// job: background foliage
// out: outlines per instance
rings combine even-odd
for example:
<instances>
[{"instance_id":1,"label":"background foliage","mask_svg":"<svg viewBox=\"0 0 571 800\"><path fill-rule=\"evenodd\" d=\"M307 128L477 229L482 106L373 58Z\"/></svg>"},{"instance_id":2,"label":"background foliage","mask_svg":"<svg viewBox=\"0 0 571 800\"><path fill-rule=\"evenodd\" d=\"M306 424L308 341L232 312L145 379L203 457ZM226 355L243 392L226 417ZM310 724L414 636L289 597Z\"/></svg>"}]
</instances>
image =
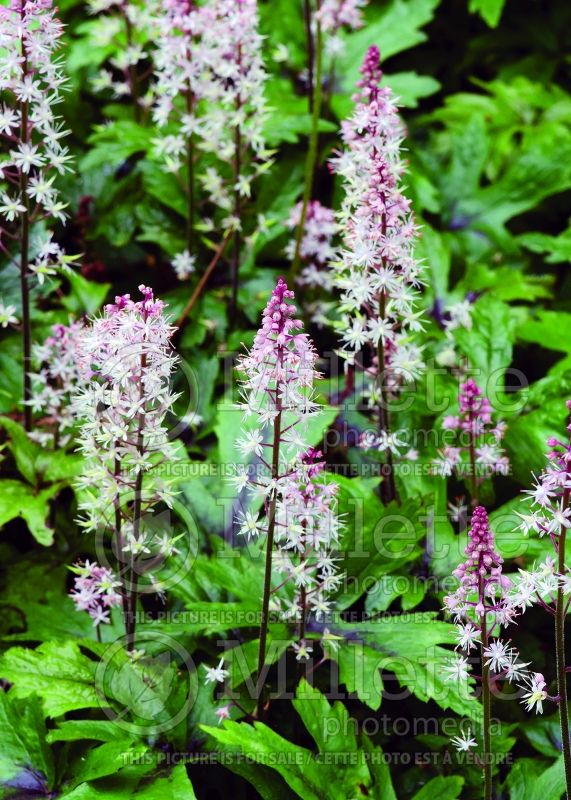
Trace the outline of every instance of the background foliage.
<instances>
[{"instance_id":1,"label":"background foliage","mask_svg":"<svg viewBox=\"0 0 571 800\"><path fill-rule=\"evenodd\" d=\"M0 794L5 797L120 798L274 798L471 798L480 795L480 770L449 751L448 738L460 718L479 718L476 703L442 687L438 667L453 641L439 611L443 592L427 579L445 577L457 563L464 541L446 515L446 503L463 489L426 475L402 483L403 514L413 521L413 536L392 529L390 554L373 547L379 528L394 511L377 500L375 478L338 476L342 510L347 516L345 571L354 578L336 598L339 610L384 614L382 625L356 621L351 615L332 632L344 641L310 685L299 683L292 700L275 703L270 724L253 727L236 719L219 728L214 711L218 704L200 669L189 673L193 702L189 715L164 735L159 728L188 687L172 690L182 672L176 661L153 673L118 651L109 656L105 700L127 725L117 727L102 710L97 664L121 630L119 617L104 631L105 643L96 643L89 619L77 614L67 594L71 577L65 565L93 555L93 544L74 523L77 499L70 485L82 466L74 450L50 452L27 440L17 420L21 368L19 334L4 330L0 355L0 405L4 460L0 491L1 557L0 674L10 692L0 692ZM408 130L409 188L423 233L419 248L429 271L424 304L431 315L426 354L436 358L449 344L438 321L449 306L469 295L476 299L472 329L454 331L455 345L484 376L501 373L496 400L503 401L512 473L486 488L499 543L512 571L549 552L540 540L523 541L513 530L519 494L542 465L547 437L562 432L571 384L571 140L571 7L566 0L371 0L365 27L349 37L322 117L317 197L325 204L339 206L340 190L326 168L366 47L379 44L388 83L400 97ZM299 74L306 61L300 4L289 0L261 3L272 110L265 134L277 152L275 167L260 180L250 214L264 214L269 226L245 253L239 296L241 329L228 328L226 267L217 269L176 346L194 378L180 376L181 408L190 398L203 423L182 442L188 477L181 481L176 523L188 527L194 567L168 592L168 611L193 611L197 618L160 622L161 604L146 601L148 649L153 654L153 631L173 638L197 664L218 662L221 639L241 642L250 674L255 668L255 630L223 623L223 610L258 611L263 568L255 546L230 559L231 511L218 465L233 463L237 419L227 402L229 354L250 341L276 276L287 273L285 220L302 191L303 164L310 122ZM184 201L178 186L152 157L152 129L136 125L127 106L106 103L89 91L89 80L111 51L98 43L98 23L77 0L61 0L70 86L63 111L72 134L78 172L64 180L73 220L58 236L69 252L83 252L81 269L35 290L33 323L36 340L42 340L55 322L97 311L107 297L150 284L177 318L189 296L189 285L177 283L168 258L182 248ZM564 792L556 718L527 716L518 703L498 703L494 750L508 755L494 776L503 798L555 800ZM437 424L427 396L456 402L457 382L435 362L401 424L404 429ZM553 634L534 610L513 638L550 677ZM325 413L312 437L317 445L329 426L359 426L359 413L335 409ZM7 265L1 272L3 301L19 306L17 269ZM336 345L330 332L311 329L320 353ZM362 755L340 769L325 757L340 751ZM333 666L343 699L326 698ZM334 392L336 377L327 374L320 387L324 402ZM280 43L289 46L287 66L270 59ZM204 232L198 273L214 243ZM355 464L363 457L351 450L334 458ZM221 764L199 760L213 750L226 757ZM366 576L390 578L366 592ZM262 765L238 758L240 752L259 754ZM171 753L186 753L190 766L167 759ZM245 680L243 665L231 675L237 686ZM323 720L339 734L323 739ZM276 623L270 634L279 643L285 635ZM400 756L400 763L384 763L381 753ZM453 723L444 736L440 723L446 716ZM296 756L271 763L275 752ZM199 610L210 611L209 622L200 622ZM393 725L402 717L404 734Z\"/></svg>"}]
</instances>

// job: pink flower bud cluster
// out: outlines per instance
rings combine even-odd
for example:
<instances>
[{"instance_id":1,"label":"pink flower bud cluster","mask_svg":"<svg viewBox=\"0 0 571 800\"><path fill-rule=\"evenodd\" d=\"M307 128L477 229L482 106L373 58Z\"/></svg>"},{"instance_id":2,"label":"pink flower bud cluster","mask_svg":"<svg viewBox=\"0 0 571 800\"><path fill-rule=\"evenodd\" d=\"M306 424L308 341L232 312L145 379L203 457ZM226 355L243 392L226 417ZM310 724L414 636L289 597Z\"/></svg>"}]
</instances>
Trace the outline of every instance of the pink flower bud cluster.
<instances>
[{"instance_id":1,"label":"pink flower bud cluster","mask_svg":"<svg viewBox=\"0 0 571 800\"><path fill-rule=\"evenodd\" d=\"M78 611L87 611L92 619L94 627L104 623L110 623L110 612L112 608L120 605L122 600L121 596L116 590L120 583L112 571L86 559L85 563L77 562L71 569L76 575L74 582L74 589L69 593Z\"/></svg>"},{"instance_id":2,"label":"pink flower bud cluster","mask_svg":"<svg viewBox=\"0 0 571 800\"><path fill-rule=\"evenodd\" d=\"M66 80L61 69L61 62L56 55L64 29L50 0L12 0L8 6L0 7L0 142L7 155L1 164L0 201L0 246L6 253L10 250L12 241L19 238L18 229L25 214L30 224L42 219L65 221L65 204L59 201L54 183L56 176L70 170L69 163L71 156L61 140L69 133L64 127L61 118L55 114L55 106L62 101L61 90Z\"/></svg>"},{"instance_id":3,"label":"pink flower bud cluster","mask_svg":"<svg viewBox=\"0 0 571 800\"><path fill-rule=\"evenodd\" d=\"M161 501L171 505L173 496L173 481L161 475L160 465L177 461L176 447L164 422L177 396L170 389L172 372L177 361L171 343L172 329L165 314L165 303L154 298L151 288L139 286L144 299L135 302L127 295L117 297L114 303L106 306L103 314L86 326L78 342L79 365L86 384L73 401L73 409L81 424L79 444L86 461L85 471L77 483L81 493L79 506L84 516L82 524L89 531L117 531L117 511L121 514L122 551L129 554L152 553L157 545L163 555L172 553L172 540L163 538L159 544L156 540L157 531L142 523L152 515L153 507Z\"/></svg>"},{"instance_id":4,"label":"pink flower bud cluster","mask_svg":"<svg viewBox=\"0 0 571 800\"><path fill-rule=\"evenodd\" d=\"M473 512L468 544L465 551L467 558L452 574L460 580L460 586L454 595L445 598L446 605L457 615L468 614L472 609L477 617L481 617L489 610L498 611L495 601L496 596L503 597L505 589L511 587L511 581L502 574L503 560L495 548L494 534L490 528L486 510L481 506L477 506ZM491 597L493 602L488 602Z\"/></svg>"},{"instance_id":5,"label":"pink flower bud cluster","mask_svg":"<svg viewBox=\"0 0 571 800\"><path fill-rule=\"evenodd\" d=\"M83 379L78 362L78 341L84 329L83 321L75 321L66 326L59 324L53 326L52 333L42 344L34 347L33 355L40 367L38 372L32 374L33 395L30 404L34 413L41 416L38 428L29 435L44 445L57 444L64 447L69 441L71 431L76 423L71 405L74 396L83 383Z\"/></svg>"},{"instance_id":6,"label":"pink flower bud cluster","mask_svg":"<svg viewBox=\"0 0 571 800\"><path fill-rule=\"evenodd\" d=\"M445 476L451 475L454 470L461 471L463 458L473 459L479 481L491 474L507 474L509 470L509 461L501 444L507 425L502 421L494 422L490 402L472 378L460 386L459 401L459 414L446 416L441 424L445 431L451 431L455 439L453 443L445 446L440 453L439 458L434 461L435 470Z\"/></svg>"},{"instance_id":7,"label":"pink flower bud cluster","mask_svg":"<svg viewBox=\"0 0 571 800\"><path fill-rule=\"evenodd\" d=\"M452 615L458 626L457 640L458 648L467 652L484 642L482 656L490 669L510 681L527 679L529 665L520 661L518 651L508 643L498 638L501 627L510 625L518 613L508 593L512 583L502 572L503 559L497 551L486 511L482 506L477 506L473 512L465 560L452 574L459 580L459 586L454 593L444 598L445 609ZM467 657L459 657L445 668L449 678L466 678L470 669Z\"/></svg>"},{"instance_id":8,"label":"pink flower bud cluster","mask_svg":"<svg viewBox=\"0 0 571 800\"><path fill-rule=\"evenodd\" d=\"M331 611L331 602L328 596L337 590L342 577L338 572L334 553L339 545L340 523L338 518L336 496L339 484L326 480L324 470L325 464L321 459L322 453L310 448L304 456L295 471L285 479L277 509L275 539L278 550L273 567L287 576L287 580L295 586L295 593L285 613L285 617L297 619L311 611L319 621Z\"/></svg>"},{"instance_id":9,"label":"pink flower bud cluster","mask_svg":"<svg viewBox=\"0 0 571 800\"><path fill-rule=\"evenodd\" d=\"M333 241L338 229L334 211L324 206L318 200L312 200L308 205L305 224L300 252L301 258L304 266L298 278L297 283L313 288L321 287L327 290L332 290L331 272L325 269L326 264L334 258L336 252L333 245ZM295 232L300 222L302 202L294 206L286 223L288 228ZM289 259L293 259L296 243L294 238L288 243L286 254Z\"/></svg>"},{"instance_id":10,"label":"pink flower bud cluster","mask_svg":"<svg viewBox=\"0 0 571 800\"><path fill-rule=\"evenodd\" d=\"M355 99L357 104L352 117L342 125L342 135L346 149L331 160L332 168L344 180L345 196L339 216L343 239L339 262L332 264L335 285L340 292L342 318L339 326L348 360L364 348L373 354L381 341L385 356L385 384L394 386L417 377L424 369L420 348L415 344L415 334L423 328L421 313L416 310L422 271L420 263L413 257L417 231L408 200L402 192L402 177L406 168L401 156L402 125L389 88L380 88L379 50L371 46L365 58Z\"/></svg>"}]
</instances>

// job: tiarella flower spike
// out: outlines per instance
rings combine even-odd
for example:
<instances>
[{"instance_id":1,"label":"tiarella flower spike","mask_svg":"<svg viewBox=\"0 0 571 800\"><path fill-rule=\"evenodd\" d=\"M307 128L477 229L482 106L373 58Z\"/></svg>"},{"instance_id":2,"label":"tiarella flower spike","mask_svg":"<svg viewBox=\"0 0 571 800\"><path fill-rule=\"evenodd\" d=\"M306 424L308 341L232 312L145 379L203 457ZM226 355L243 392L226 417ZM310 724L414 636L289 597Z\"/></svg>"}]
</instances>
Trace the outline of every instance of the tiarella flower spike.
<instances>
[{"instance_id":1,"label":"tiarella flower spike","mask_svg":"<svg viewBox=\"0 0 571 800\"><path fill-rule=\"evenodd\" d=\"M343 53L345 49L345 42L339 35L343 29L354 30L362 28L364 24L363 13L363 8L368 4L368 0L323 0L315 15L321 26L322 31L325 35L325 52L333 59Z\"/></svg>"},{"instance_id":2,"label":"tiarella flower spike","mask_svg":"<svg viewBox=\"0 0 571 800\"><path fill-rule=\"evenodd\" d=\"M491 796L491 771L490 767L491 747L490 675L494 673L494 681L505 680L509 682L528 679L528 664L521 661L518 652L511 644L498 638L501 629L513 622L517 612L508 595L511 582L502 572L503 559L497 551L493 532L490 527L487 512L482 506L477 506L473 512L466 550L466 559L452 574L460 581L457 590L445 598L445 608L453 616L458 628L457 637L457 648L467 655L458 655L444 667L445 680L465 684L470 678L471 663L469 657L471 649L479 649L481 664L481 673L478 677L482 685L483 725L483 766L486 798ZM468 749L468 744L453 738L452 744L459 749ZM470 747L477 743L472 738Z\"/></svg>"},{"instance_id":3,"label":"tiarella flower spike","mask_svg":"<svg viewBox=\"0 0 571 800\"><path fill-rule=\"evenodd\" d=\"M238 369L244 376L241 407L246 421L246 434L236 442L243 456L258 461L252 473L247 464L237 473L236 486L240 491L248 487L264 499L264 520L259 520L259 514L246 508L238 515L239 533L248 537L265 534L265 567L258 658L257 714L261 718L264 706L261 682L265 664L272 577L274 539L284 533L278 529L278 515L283 520L283 511L286 494L295 490L290 480L307 447L303 438L303 422L320 410L313 399L313 383L317 375L315 368L317 355L308 335L302 332L302 322L296 318L296 309L292 302L294 294L280 277L263 314L262 324L255 337L251 351L240 359Z\"/></svg>"},{"instance_id":4,"label":"tiarella flower spike","mask_svg":"<svg viewBox=\"0 0 571 800\"><path fill-rule=\"evenodd\" d=\"M524 691L523 700L528 710L535 709L537 713L542 713L545 699L556 702L559 709L562 745L565 763L571 765L571 744L567 706L567 672L565 645L565 624L571 603L571 578L566 559L568 531L571 525L571 419L567 426L567 436L565 440L555 437L548 438L547 466L535 481L534 488L526 491L529 508L527 513L516 512L521 520L520 529L526 537L531 531L542 537L548 536L554 548L554 556L549 556L530 570L519 570L519 576L511 593L511 601L523 612L532 605L540 606L553 617L555 624L557 697L547 695L545 679L541 673L535 673L526 679L521 687ZM571 400L566 406L571 412Z\"/></svg>"},{"instance_id":5,"label":"tiarella flower spike","mask_svg":"<svg viewBox=\"0 0 571 800\"><path fill-rule=\"evenodd\" d=\"M153 37L157 20L155 15L157 3L144 0L89 0L89 10L91 14L100 15L100 25L96 28L96 32L87 43L101 47L111 47L115 54L103 68L92 82L92 88L97 93L111 94L118 100L128 99L132 102L135 118L138 122L152 103L152 93L142 94L143 83L141 73L141 65L148 57L146 46L149 40Z\"/></svg>"},{"instance_id":6,"label":"tiarella flower spike","mask_svg":"<svg viewBox=\"0 0 571 800\"><path fill-rule=\"evenodd\" d=\"M391 377L384 382L394 384L417 377L423 369L422 357L412 335L424 327L416 307L421 279L421 266L414 258L413 249L417 233L407 199L403 196L400 185L405 166L399 153L403 130L389 89L380 87L379 49L371 46L361 69L362 77L358 84L357 105L352 118L343 124L342 134L346 149L332 160L332 168L344 179L346 194L339 217L343 238L340 263L333 263L335 285L341 290L342 330L345 351L349 357L367 347L374 353L381 342L384 352L384 369Z\"/></svg>"},{"instance_id":7,"label":"tiarella flower spike","mask_svg":"<svg viewBox=\"0 0 571 800\"><path fill-rule=\"evenodd\" d=\"M153 591L157 589L152 571L174 552L177 538L169 531L161 533L152 522L153 509L160 501L172 506L174 479L162 477L161 465L178 461L176 447L164 422L176 398L170 388L170 379L177 360L171 346L172 329L165 314L165 303L155 299L150 288L139 286L143 299L136 302L127 295L116 297L115 302L106 306L103 314L86 327L79 340L79 365L86 384L74 400L74 411L81 423L79 443L87 466L77 482L81 495L81 523L86 530L111 534L116 554L121 562L121 577L127 584L123 594L130 598L142 590ZM132 623L135 609L131 606L127 612Z\"/></svg>"},{"instance_id":8,"label":"tiarella flower spike","mask_svg":"<svg viewBox=\"0 0 571 800\"><path fill-rule=\"evenodd\" d=\"M212 0L208 22L204 27L202 41L206 73L202 89L205 101L200 130L201 134L199 146L219 159L219 166L208 167L201 177L203 185L212 202L224 211L223 227L240 229L240 202L236 208L236 198L244 202L250 197L253 179L268 166L269 153L265 144L263 129L267 114L264 90L267 77L262 58L257 0ZM234 173L229 175L226 166L231 161L234 165Z\"/></svg>"}]
</instances>

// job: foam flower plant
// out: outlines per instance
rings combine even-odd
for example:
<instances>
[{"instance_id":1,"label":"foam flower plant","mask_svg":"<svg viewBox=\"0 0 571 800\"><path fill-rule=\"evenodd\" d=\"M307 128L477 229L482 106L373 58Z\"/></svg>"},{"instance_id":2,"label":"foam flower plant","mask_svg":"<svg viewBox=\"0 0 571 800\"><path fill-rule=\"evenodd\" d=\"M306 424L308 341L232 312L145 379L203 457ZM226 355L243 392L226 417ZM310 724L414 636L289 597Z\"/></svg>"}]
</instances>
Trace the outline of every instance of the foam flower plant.
<instances>
[{"instance_id":1,"label":"foam flower plant","mask_svg":"<svg viewBox=\"0 0 571 800\"><path fill-rule=\"evenodd\" d=\"M216 163L206 168L201 177L202 184L212 202L223 211L222 228L233 233L233 250L231 264L232 293L231 310L233 315L236 309L244 208L251 196L254 179L269 168L271 154L265 144L264 127L267 117L267 106L264 92L267 75L262 57L262 37L259 30L258 0L211 0L212 15L204 29L202 40L206 61L206 74L203 87L204 109L201 125L200 145L210 157L216 157Z\"/></svg>"},{"instance_id":2,"label":"foam flower plant","mask_svg":"<svg viewBox=\"0 0 571 800\"><path fill-rule=\"evenodd\" d=\"M170 440L165 420L176 398L169 385L176 359L170 342L173 331L165 314L165 303L154 299L152 290L141 285L143 299L136 302L127 295L118 297L84 330L79 343L80 365L87 383L74 400L74 411L80 422L79 444L86 461L84 472L77 482L81 495L82 527L102 538L111 533L113 550L119 563L128 649L134 648L136 600L140 591L160 591L160 585L153 574L176 549L177 536L160 528L153 516L157 504L172 505L174 495L173 480L162 475L161 465L177 462L176 444Z\"/></svg>"},{"instance_id":3,"label":"foam flower plant","mask_svg":"<svg viewBox=\"0 0 571 800\"><path fill-rule=\"evenodd\" d=\"M34 275L42 284L46 275L51 275L71 261L53 240L44 223L52 221L64 222L66 204L60 201L55 181L57 176L69 170L70 154L62 142L68 133L56 111L66 81L58 54L64 29L50 0L11 0L0 8L0 133L4 154L1 161L0 202L0 248L9 260L18 264L20 272L23 344L25 423L27 430L31 430L32 416L29 402L32 398L31 381L31 357L30 285Z\"/></svg>"},{"instance_id":4,"label":"foam flower plant","mask_svg":"<svg viewBox=\"0 0 571 800\"><path fill-rule=\"evenodd\" d=\"M367 435L364 444L369 448L375 447L384 452L388 468L384 489L385 501L396 497L390 440L389 399L403 383L417 378L424 368L421 350L415 340L415 334L423 328L421 313L417 308L423 268L413 254L417 231L408 200L403 193L404 162L400 148L404 131L391 90L381 86L380 51L374 46L367 51L354 99L356 104L353 116L342 125L343 150L331 160L332 169L342 178L345 194L338 220L342 233L340 260L332 263L334 284L340 293L342 353L350 365L370 364L366 372L375 380L370 401L378 419L378 437Z\"/></svg>"},{"instance_id":5,"label":"foam flower plant","mask_svg":"<svg viewBox=\"0 0 571 800\"><path fill-rule=\"evenodd\" d=\"M453 573L460 583L456 591L445 598L445 608L453 617L457 625L457 649L465 655L457 655L445 668L446 680L466 683L470 676L471 665L470 656L472 650L478 650L480 655L483 716L483 729L482 760L484 779L484 800L491 800L492 794L491 751L491 693L490 688L492 678L495 683L501 680L511 682L529 679L528 664L522 662L517 651L509 642L499 638L502 627L508 626L517 615L517 610L508 593L512 583L502 572L503 560L496 549L494 533L490 527L486 510L478 505L474 510L468 535L468 543L465 551L466 559ZM456 742L458 749L465 748Z\"/></svg>"},{"instance_id":6,"label":"foam flower plant","mask_svg":"<svg viewBox=\"0 0 571 800\"><path fill-rule=\"evenodd\" d=\"M179 279L185 280L195 269L194 233L196 202L195 177L196 143L200 136L200 115L198 106L203 95L208 92L208 74L205 49L203 43L203 33L216 17L212 5L199 6L191 0L162 0L157 21L158 32L154 57L154 94L153 119L160 131L154 142L157 156L163 161L167 170L177 176L186 193L187 204L186 249L174 256L172 264Z\"/></svg>"},{"instance_id":7,"label":"foam flower plant","mask_svg":"<svg viewBox=\"0 0 571 800\"><path fill-rule=\"evenodd\" d=\"M541 714L543 701L547 699L557 703L560 717L561 738L567 790L567 794L571 797L571 742L569 730L567 672L565 645L565 622L571 603L571 574L566 563L566 545L568 531L571 525L571 420L567 426L567 436L565 440L554 437L549 438L547 444L551 448L547 455L547 465L535 481L533 488L526 491L529 507L526 513L517 512L521 520L521 530L525 536L534 533L541 537L549 537L554 548L554 557L550 557L530 571L521 570L512 594L512 600L523 612L528 606L537 605L553 616L555 631L557 693L555 697L548 696L544 677L539 673L523 687L526 691L525 699L528 710L534 709ZM567 401L567 407L571 412L571 401Z\"/></svg>"},{"instance_id":8,"label":"foam flower plant","mask_svg":"<svg viewBox=\"0 0 571 800\"><path fill-rule=\"evenodd\" d=\"M313 384L317 374L315 368L317 354L307 334L302 332L303 324L295 315L294 294L280 278L263 313L262 324L255 337L252 349L239 360L238 368L243 377L241 408L248 431L236 441L242 456L255 459L256 463L243 467L236 479L236 486L264 499L264 517L246 510L238 515L239 533L249 538L264 536L266 548L265 568L258 662L258 717L264 712L260 677L264 672L272 576L273 557L279 509L283 519L284 497L293 490L291 483L295 470L307 448L304 436L304 423L320 410L313 398Z\"/></svg>"}]
</instances>

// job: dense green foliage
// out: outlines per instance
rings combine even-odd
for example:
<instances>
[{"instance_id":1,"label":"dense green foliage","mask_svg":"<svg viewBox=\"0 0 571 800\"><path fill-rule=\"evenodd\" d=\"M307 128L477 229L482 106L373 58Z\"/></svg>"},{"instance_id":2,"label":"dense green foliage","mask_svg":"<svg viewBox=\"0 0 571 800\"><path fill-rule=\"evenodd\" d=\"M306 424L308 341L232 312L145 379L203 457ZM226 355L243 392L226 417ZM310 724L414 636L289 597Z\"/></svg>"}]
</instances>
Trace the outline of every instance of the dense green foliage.
<instances>
[{"instance_id":1,"label":"dense green foliage","mask_svg":"<svg viewBox=\"0 0 571 800\"><path fill-rule=\"evenodd\" d=\"M320 364L319 399L327 408L311 425L309 443L325 451L344 517L342 567L347 576L334 601L339 615L329 627L330 647L315 646L315 669L300 681L287 622L270 621L267 686L281 685L282 697L272 699L263 722L250 723L249 686L255 675L264 563L260 544L231 536L236 494L226 479L237 461L235 440L243 423L234 406L238 385L232 369L236 354L250 344L277 276L289 276L287 217L302 195L305 157L311 122L301 72L307 63L301 1L269 0L260 3L270 113L264 129L275 163L258 178L245 214L237 321L229 313L229 269L222 258L174 342L183 365L176 374L177 417L192 411L202 419L178 438L177 498L164 523L182 538L158 575L166 596L141 595L136 659L126 655L119 608L97 642L89 616L76 611L69 595L73 576L67 567L79 559L98 559L109 546L77 525L78 478L84 466L72 443L52 450L27 438L21 414L21 334L16 326L0 330L0 435L2 450L0 489L0 681L0 798L62 797L70 800L251 798L467 800L481 796L481 770L470 753L457 753L448 742L468 722L477 732L482 708L472 695L442 681L442 666L454 648L453 627L441 611L448 576L461 560L467 534L447 514L447 503L467 491L462 481L429 474L439 441L430 435L411 474L397 477L401 504L382 504L370 454L346 443L365 424L364 408L336 402L345 380L334 357ZM547 437L564 435L571 377L571 5L564 0L370 0L363 29L350 33L324 93L314 198L338 209L343 189L327 168L367 46L378 44L387 82L399 97L407 130L408 190L421 232L417 253L426 263L424 357L428 367L397 421L401 432L439 430L443 416L457 408L458 378L445 356L450 347L470 364L507 426L505 442L511 474L486 481L481 491L509 574L551 554L550 538L524 537L517 528L520 497L544 462ZM57 178L71 217L55 234L68 253L83 255L72 269L51 277L32 291L33 340L42 343L55 323L96 313L114 296L149 284L177 321L222 237L216 227L199 231L196 273L181 283L170 268L171 257L185 247L186 196L153 153L154 126L134 121L132 107L92 93L89 83L114 49L98 42L98 22L78 0L61 0L69 90L60 109L70 134L77 172ZM528 713L520 703L497 701L493 708L494 783L498 800L558 800L565 792L558 718L551 704L543 717ZM550 618L534 607L510 633L517 647L554 689L553 632ZM228 721L219 725L220 687L203 679L224 653L230 674L227 687L241 696ZM469 296L473 302L472 326L446 332L441 322L449 307ZM18 268L8 261L0 269L3 302L21 309ZM339 347L331 328L314 325L305 311L306 325L321 356ZM287 63L271 58L286 43ZM282 662L287 665L285 686L279 677ZM260 214L264 226L251 236Z\"/></svg>"}]
</instances>

